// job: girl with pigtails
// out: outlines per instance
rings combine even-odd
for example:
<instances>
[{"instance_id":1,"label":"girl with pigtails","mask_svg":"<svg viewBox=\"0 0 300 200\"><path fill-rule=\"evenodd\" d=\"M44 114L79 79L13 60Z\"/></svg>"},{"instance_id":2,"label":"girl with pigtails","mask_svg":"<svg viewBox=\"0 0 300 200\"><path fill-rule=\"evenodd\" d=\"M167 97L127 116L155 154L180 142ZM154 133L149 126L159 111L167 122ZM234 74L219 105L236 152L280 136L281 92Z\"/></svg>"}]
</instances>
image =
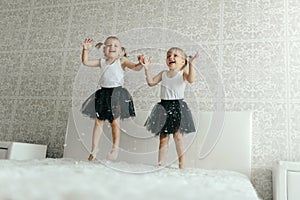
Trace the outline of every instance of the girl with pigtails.
<instances>
[{"instance_id":1,"label":"girl with pigtails","mask_svg":"<svg viewBox=\"0 0 300 200\"><path fill-rule=\"evenodd\" d=\"M176 147L180 169L184 169L184 144L182 135L185 133L195 132L195 128L191 112L187 104L184 100L184 92L187 83L191 83L195 81L196 75L193 62L198 58L198 53L188 59L187 56L183 50L177 47L172 47L167 51L166 58L166 65L168 66L168 70L163 70L155 76L153 78L149 71L149 67L151 64L151 58L145 59L145 56L140 57L140 61L144 67L147 82L150 87L154 86L161 82L161 88L160 93L161 101L155 105L145 123L146 129L154 134L159 136L160 140L159 143L158 162L158 166L163 166L167 152L170 135L173 135ZM188 71L183 69L188 65Z\"/></svg>"},{"instance_id":2,"label":"girl with pigtails","mask_svg":"<svg viewBox=\"0 0 300 200\"><path fill-rule=\"evenodd\" d=\"M120 40L114 36L110 36L105 39L104 43L98 43L95 47L99 48L103 45L104 58L98 59L89 59L89 50L92 45L93 41L92 39L88 38L83 41L82 62L85 66L94 67L100 67L101 75L99 83L101 88L88 98L83 104L81 110L83 114L95 119L92 140L92 148L88 160L91 161L95 159L97 154L99 141L102 133L105 120L110 122L112 130L112 138L113 142L111 151L107 155L107 159L112 160L116 160L118 156L120 139L120 119L130 118L135 116L135 111L132 98L128 91L123 87L124 79L124 71L126 67L133 70L138 71L143 67L140 62L136 63L131 62L126 56L125 48L121 46ZM143 55L139 55L138 60L142 59ZM120 56L123 52L124 56Z\"/></svg>"}]
</instances>

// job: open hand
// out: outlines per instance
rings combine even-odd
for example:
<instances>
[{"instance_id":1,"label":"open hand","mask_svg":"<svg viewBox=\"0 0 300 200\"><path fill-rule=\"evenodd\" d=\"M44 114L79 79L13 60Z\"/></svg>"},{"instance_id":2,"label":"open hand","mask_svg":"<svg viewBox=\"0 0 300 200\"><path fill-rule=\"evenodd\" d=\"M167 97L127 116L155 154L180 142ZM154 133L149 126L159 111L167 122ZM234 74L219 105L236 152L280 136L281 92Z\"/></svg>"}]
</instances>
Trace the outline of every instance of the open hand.
<instances>
[{"instance_id":1,"label":"open hand","mask_svg":"<svg viewBox=\"0 0 300 200\"><path fill-rule=\"evenodd\" d=\"M139 55L138 54L137 58L140 64L141 62L142 64L142 60L144 60L144 58L145 58L143 54Z\"/></svg>"},{"instance_id":2,"label":"open hand","mask_svg":"<svg viewBox=\"0 0 300 200\"><path fill-rule=\"evenodd\" d=\"M189 56L189 63L191 63L191 65L194 61L195 60L199 57L199 52L197 51L194 56Z\"/></svg>"},{"instance_id":3,"label":"open hand","mask_svg":"<svg viewBox=\"0 0 300 200\"><path fill-rule=\"evenodd\" d=\"M86 38L82 43L84 49L88 49L92 46L93 40L94 39Z\"/></svg>"},{"instance_id":4,"label":"open hand","mask_svg":"<svg viewBox=\"0 0 300 200\"><path fill-rule=\"evenodd\" d=\"M144 56L143 54L140 58L139 56L139 61L145 69L145 70L149 70L148 69L152 62L151 59L151 57L148 58L148 59L144 57Z\"/></svg>"}]
</instances>

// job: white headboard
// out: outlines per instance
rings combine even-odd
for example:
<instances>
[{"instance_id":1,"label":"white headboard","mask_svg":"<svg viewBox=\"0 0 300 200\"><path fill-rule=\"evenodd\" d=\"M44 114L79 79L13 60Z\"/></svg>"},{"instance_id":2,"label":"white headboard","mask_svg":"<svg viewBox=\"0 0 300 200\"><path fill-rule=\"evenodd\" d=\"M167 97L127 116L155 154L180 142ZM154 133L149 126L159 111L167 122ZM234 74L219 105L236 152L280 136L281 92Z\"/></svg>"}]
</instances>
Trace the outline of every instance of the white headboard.
<instances>
[{"instance_id":1,"label":"white headboard","mask_svg":"<svg viewBox=\"0 0 300 200\"><path fill-rule=\"evenodd\" d=\"M250 177L251 171L251 148L252 112L199 112L193 114L197 132L188 134L184 136L186 151L186 167L194 167L208 169L216 169L231 170L243 173ZM154 165L157 163L158 147L159 138L154 136L147 131L143 125L149 112L143 111L138 111L136 119L122 121L121 126L122 132L120 146L121 149L118 160L133 163L140 163ZM82 160L87 160L91 146L92 133L94 121L82 116L77 109L75 109L69 113L69 116L65 142L64 157L67 157ZM104 159L111 146L111 131L108 122L104 128L104 133L101 138L97 158ZM168 154L168 163L177 162L177 157L173 139L171 139Z\"/></svg>"}]
</instances>

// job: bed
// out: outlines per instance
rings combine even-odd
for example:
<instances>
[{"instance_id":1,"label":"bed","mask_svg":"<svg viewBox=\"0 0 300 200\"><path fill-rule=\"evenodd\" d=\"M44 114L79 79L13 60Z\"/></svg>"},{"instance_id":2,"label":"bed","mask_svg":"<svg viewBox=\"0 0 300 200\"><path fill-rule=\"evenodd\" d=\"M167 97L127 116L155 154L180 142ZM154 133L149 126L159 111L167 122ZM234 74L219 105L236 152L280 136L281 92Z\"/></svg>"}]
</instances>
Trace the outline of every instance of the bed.
<instances>
[{"instance_id":1,"label":"bed","mask_svg":"<svg viewBox=\"0 0 300 200\"><path fill-rule=\"evenodd\" d=\"M185 136L187 161L186 169L178 170L174 145L171 141L168 155L168 166L157 168L156 163L158 142L156 137L151 137L145 132L142 125L148 112L138 112L138 118L121 123L122 133L120 146L122 150L117 160L113 162L104 159L105 153L99 155L95 162L88 162L87 158L90 146L91 135L87 133L92 129L92 122L81 117L79 113L72 111L69 116L64 156L60 159L6 160L1 160L0 183L0 199L7 200L29 199L58 200L66 200L124 199L150 199L172 199L247 200L254 200L259 198L250 181L251 169L251 112L238 112L220 113L204 112L194 113L198 126L196 134ZM111 148L110 126L105 126L100 152L106 152Z\"/></svg>"},{"instance_id":2,"label":"bed","mask_svg":"<svg viewBox=\"0 0 300 200\"><path fill-rule=\"evenodd\" d=\"M300 163L298 162L284 161L278 161L275 165L273 171L273 194L274 200L299 200L300 196L299 187L300 189Z\"/></svg>"}]
</instances>

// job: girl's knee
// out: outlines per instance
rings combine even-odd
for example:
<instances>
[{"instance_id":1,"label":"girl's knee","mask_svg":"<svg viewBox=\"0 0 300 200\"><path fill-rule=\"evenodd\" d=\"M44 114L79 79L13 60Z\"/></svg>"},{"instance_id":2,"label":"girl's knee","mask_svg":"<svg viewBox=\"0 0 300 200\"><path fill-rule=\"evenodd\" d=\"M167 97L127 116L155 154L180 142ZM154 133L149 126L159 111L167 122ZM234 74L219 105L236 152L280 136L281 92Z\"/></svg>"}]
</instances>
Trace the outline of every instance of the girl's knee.
<instances>
[{"instance_id":1,"label":"girl's knee","mask_svg":"<svg viewBox=\"0 0 300 200\"><path fill-rule=\"evenodd\" d=\"M169 136L167 135L161 135L160 138L160 145L163 146L167 145L169 141Z\"/></svg>"},{"instance_id":2,"label":"girl's knee","mask_svg":"<svg viewBox=\"0 0 300 200\"><path fill-rule=\"evenodd\" d=\"M104 122L104 120L100 120L96 118L95 121L95 125L99 126L103 126Z\"/></svg>"},{"instance_id":3,"label":"girl's knee","mask_svg":"<svg viewBox=\"0 0 300 200\"><path fill-rule=\"evenodd\" d=\"M177 140L177 142L181 142L183 139L182 134L179 132L175 132L177 133L174 133L173 137L176 143Z\"/></svg>"},{"instance_id":4,"label":"girl's knee","mask_svg":"<svg viewBox=\"0 0 300 200\"><path fill-rule=\"evenodd\" d=\"M178 131L174 133L173 137L176 138L182 138L182 133Z\"/></svg>"},{"instance_id":5,"label":"girl's knee","mask_svg":"<svg viewBox=\"0 0 300 200\"><path fill-rule=\"evenodd\" d=\"M116 119L112 120L110 124L112 125L110 126L119 126L120 122L119 119Z\"/></svg>"}]
</instances>

